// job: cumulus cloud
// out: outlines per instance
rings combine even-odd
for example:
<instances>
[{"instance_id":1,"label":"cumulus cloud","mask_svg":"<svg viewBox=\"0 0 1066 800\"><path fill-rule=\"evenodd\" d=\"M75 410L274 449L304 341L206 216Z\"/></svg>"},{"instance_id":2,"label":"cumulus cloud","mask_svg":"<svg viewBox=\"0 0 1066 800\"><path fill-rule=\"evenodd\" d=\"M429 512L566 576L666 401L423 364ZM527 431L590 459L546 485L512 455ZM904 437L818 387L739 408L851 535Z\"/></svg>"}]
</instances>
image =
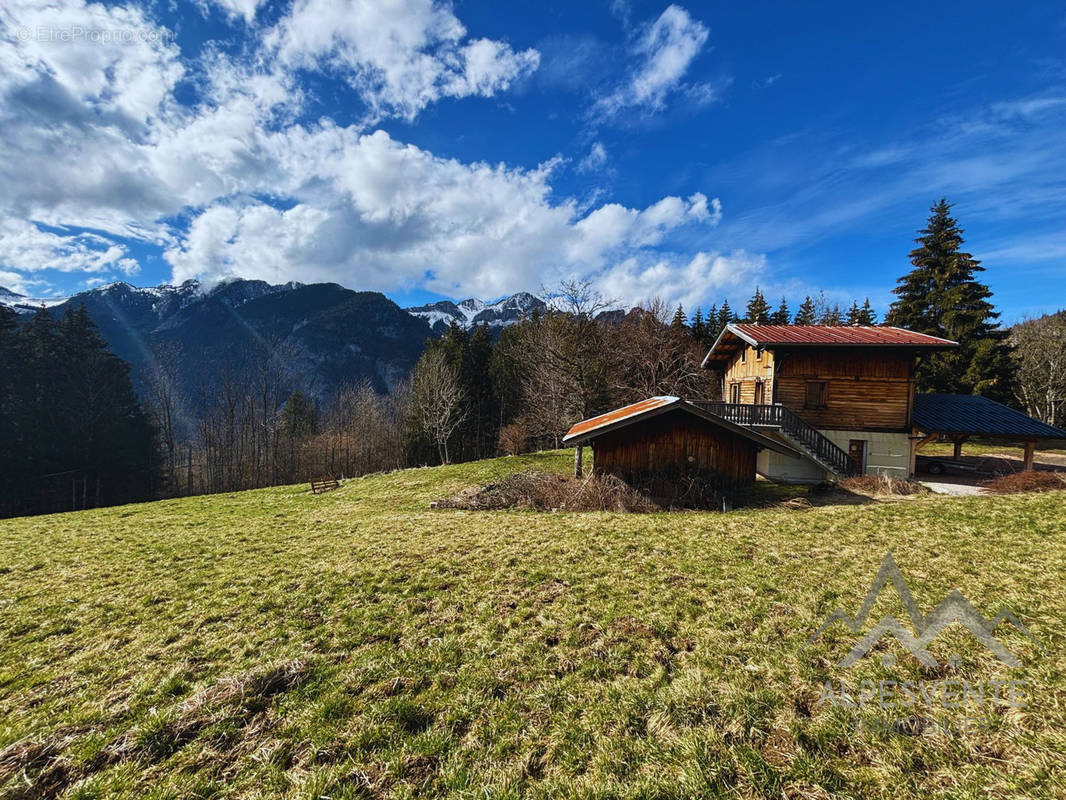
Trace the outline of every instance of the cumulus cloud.
<instances>
[{"instance_id":1,"label":"cumulus cloud","mask_svg":"<svg viewBox=\"0 0 1066 800\"><path fill-rule=\"evenodd\" d=\"M81 19L86 28L148 30L136 43L63 48L6 35L0 43L0 199L0 266L9 278L49 269L85 273L84 278L135 272L131 241L160 246L177 282L195 276L208 282L234 276L274 280L333 281L354 287L389 290L418 285L444 294L488 296L537 287L575 273L611 280L621 262L638 275L652 275L656 250L685 228L711 228L722 218L720 201L700 193L662 198L644 207L585 205L552 190L559 157L532 168L447 159L361 124L343 127L326 118L314 124L296 122L302 99L299 68L341 71L378 112L410 116L440 98L493 94L536 66L536 51L515 52L506 43L469 37L449 6L421 0L396 0L401 10L370 1L342 9L314 0L302 0L268 33L254 59L208 50L195 66L196 102L179 104L174 96L185 71L175 44L139 10L66 0L44 9L7 5L1 13L7 29ZM591 164L607 160L601 143L590 151ZM662 264L688 270L688 260L662 257Z\"/></svg>"},{"instance_id":2,"label":"cumulus cloud","mask_svg":"<svg viewBox=\"0 0 1066 800\"><path fill-rule=\"evenodd\" d=\"M682 225L715 225L720 217L720 203L697 193L686 199L670 196L642 210L609 204L584 214L573 200L550 201L553 161L531 170L479 163L466 164L396 141L383 131L363 135L350 128L327 125L314 129L295 127L266 138L267 148L275 154L288 194L301 202L284 212L260 202L219 203L196 217L184 241L166 251L176 282L191 277L215 279L236 275L274 279L279 273L305 280L333 280L362 287L384 289L419 283L442 293L492 295L520 289L535 289L543 282L573 271L593 272L606 266L617 253L632 253L656 244Z\"/></svg>"},{"instance_id":3,"label":"cumulus cloud","mask_svg":"<svg viewBox=\"0 0 1066 800\"><path fill-rule=\"evenodd\" d=\"M723 292L752 284L766 266L765 256L753 254L741 250L725 254L701 251L690 257L661 254L652 258L636 256L628 258L616 264L598 279L598 285L604 295L633 304L660 297L671 306L681 303L687 308L697 307Z\"/></svg>"},{"instance_id":4,"label":"cumulus cloud","mask_svg":"<svg viewBox=\"0 0 1066 800\"><path fill-rule=\"evenodd\" d=\"M291 67L332 70L344 78L367 102L373 120L390 114L412 119L427 105L444 97L490 96L507 89L514 80L537 69L540 53L532 49L516 52L506 43L485 39L467 40L466 30L447 4L426 0L297 0L291 11L268 36L268 44L275 49L281 62Z\"/></svg>"},{"instance_id":5,"label":"cumulus cloud","mask_svg":"<svg viewBox=\"0 0 1066 800\"><path fill-rule=\"evenodd\" d=\"M680 6L671 5L654 21L645 27L634 43L632 50L637 63L623 83L597 102L595 111L613 116L627 109L633 109L646 113L661 111L665 107L667 97L676 93L684 94L691 102L702 105L714 98L714 90L706 83L688 84L683 80L691 64L705 46L709 33L708 29Z\"/></svg>"},{"instance_id":6,"label":"cumulus cloud","mask_svg":"<svg viewBox=\"0 0 1066 800\"><path fill-rule=\"evenodd\" d=\"M30 222L13 219L4 219L0 224L0 263L15 270L30 272L47 269L69 272L85 272L118 271L130 275L138 272L139 264L129 256L125 247L114 243L103 237L90 233L57 233L45 230Z\"/></svg>"}]
</instances>

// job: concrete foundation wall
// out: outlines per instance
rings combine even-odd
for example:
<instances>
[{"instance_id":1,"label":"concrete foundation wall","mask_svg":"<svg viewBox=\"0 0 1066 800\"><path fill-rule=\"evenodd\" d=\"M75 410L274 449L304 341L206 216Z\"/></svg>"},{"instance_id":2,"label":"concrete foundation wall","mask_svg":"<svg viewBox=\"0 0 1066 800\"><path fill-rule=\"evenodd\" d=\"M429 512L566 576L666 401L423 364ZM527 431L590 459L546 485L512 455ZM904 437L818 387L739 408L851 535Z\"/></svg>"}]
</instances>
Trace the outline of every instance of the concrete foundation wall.
<instances>
[{"instance_id":1,"label":"concrete foundation wall","mask_svg":"<svg viewBox=\"0 0 1066 800\"><path fill-rule=\"evenodd\" d=\"M769 450L764 449L758 453L756 469L759 474L776 483L822 483L830 478L826 471L806 457L791 457Z\"/></svg>"},{"instance_id":2,"label":"concrete foundation wall","mask_svg":"<svg viewBox=\"0 0 1066 800\"><path fill-rule=\"evenodd\" d=\"M799 453L792 456L765 449L759 452L756 463L757 472L775 483L788 483L811 484L820 483L831 480L833 476L820 465L809 457ZM795 450L797 446L779 431L772 429L760 429L761 433L780 442L790 449Z\"/></svg>"},{"instance_id":3,"label":"concrete foundation wall","mask_svg":"<svg viewBox=\"0 0 1066 800\"><path fill-rule=\"evenodd\" d=\"M910 439L907 433L885 433L865 431L831 430L823 429L819 431L844 451L848 452L850 440L865 440L867 444L867 462L865 475L881 475L905 480L910 477Z\"/></svg>"}]
</instances>

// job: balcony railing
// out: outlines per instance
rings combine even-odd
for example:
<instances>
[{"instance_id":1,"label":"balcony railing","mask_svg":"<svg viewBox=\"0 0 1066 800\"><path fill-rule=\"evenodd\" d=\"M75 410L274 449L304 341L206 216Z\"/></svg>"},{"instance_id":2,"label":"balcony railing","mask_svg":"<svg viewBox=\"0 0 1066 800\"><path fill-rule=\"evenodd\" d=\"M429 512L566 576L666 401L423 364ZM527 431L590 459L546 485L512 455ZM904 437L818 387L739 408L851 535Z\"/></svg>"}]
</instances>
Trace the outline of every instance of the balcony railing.
<instances>
[{"instance_id":1,"label":"balcony railing","mask_svg":"<svg viewBox=\"0 0 1066 800\"><path fill-rule=\"evenodd\" d=\"M822 463L840 475L855 475L856 471L853 459L842 449L783 405L777 404L740 404L698 401L696 406L736 424L748 427L772 427L780 429L788 438L801 445Z\"/></svg>"}]
</instances>

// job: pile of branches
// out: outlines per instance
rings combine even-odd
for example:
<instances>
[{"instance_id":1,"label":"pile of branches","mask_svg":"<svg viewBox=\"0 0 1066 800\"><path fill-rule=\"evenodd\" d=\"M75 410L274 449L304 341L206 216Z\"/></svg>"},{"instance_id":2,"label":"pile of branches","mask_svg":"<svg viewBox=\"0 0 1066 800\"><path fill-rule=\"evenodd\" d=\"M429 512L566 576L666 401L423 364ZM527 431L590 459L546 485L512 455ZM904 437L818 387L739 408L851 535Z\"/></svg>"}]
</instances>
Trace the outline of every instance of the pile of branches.
<instances>
[{"instance_id":1,"label":"pile of branches","mask_svg":"<svg viewBox=\"0 0 1066 800\"><path fill-rule=\"evenodd\" d=\"M1066 474L1050 471L1025 471L1005 476L989 481L984 484L987 491L996 494L1008 494L1060 490L1066 489Z\"/></svg>"},{"instance_id":2,"label":"pile of branches","mask_svg":"<svg viewBox=\"0 0 1066 800\"><path fill-rule=\"evenodd\" d=\"M870 495L890 495L901 496L930 493L930 489L917 481L905 480L878 475L866 475L843 479L838 484L842 489L856 493Z\"/></svg>"},{"instance_id":3,"label":"pile of branches","mask_svg":"<svg viewBox=\"0 0 1066 800\"><path fill-rule=\"evenodd\" d=\"M477 510L596 511L634 512L643 513L662 510L649 496L629 486L619 478L609 475L590 474L582 479L533 471L515 473L497 483L465 490L455 497L438 501L435 507Z\"/></svg>"}]
</instances>

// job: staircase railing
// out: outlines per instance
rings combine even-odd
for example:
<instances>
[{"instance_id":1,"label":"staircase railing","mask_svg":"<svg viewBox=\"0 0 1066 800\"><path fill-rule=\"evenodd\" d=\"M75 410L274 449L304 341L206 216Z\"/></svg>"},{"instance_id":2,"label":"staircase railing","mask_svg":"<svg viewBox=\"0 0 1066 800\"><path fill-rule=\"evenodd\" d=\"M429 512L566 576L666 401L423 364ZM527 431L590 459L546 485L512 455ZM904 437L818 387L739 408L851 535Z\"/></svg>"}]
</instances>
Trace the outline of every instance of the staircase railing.
<instances>
[{"instance_id":1,"label":"staircase railing","mask_svg":"<svg viewBox=\"0 0 1066 800\"><path fill-rule=\"evenodd\" d=\"M856 474L855 464L849 454L785 406L778 404L740 404L698 401L696 406L736 424L751 427L777 427L791 439L802 445L821 462L833 469L835 473L846 476Z\"/></svg>"}]
</instances>

